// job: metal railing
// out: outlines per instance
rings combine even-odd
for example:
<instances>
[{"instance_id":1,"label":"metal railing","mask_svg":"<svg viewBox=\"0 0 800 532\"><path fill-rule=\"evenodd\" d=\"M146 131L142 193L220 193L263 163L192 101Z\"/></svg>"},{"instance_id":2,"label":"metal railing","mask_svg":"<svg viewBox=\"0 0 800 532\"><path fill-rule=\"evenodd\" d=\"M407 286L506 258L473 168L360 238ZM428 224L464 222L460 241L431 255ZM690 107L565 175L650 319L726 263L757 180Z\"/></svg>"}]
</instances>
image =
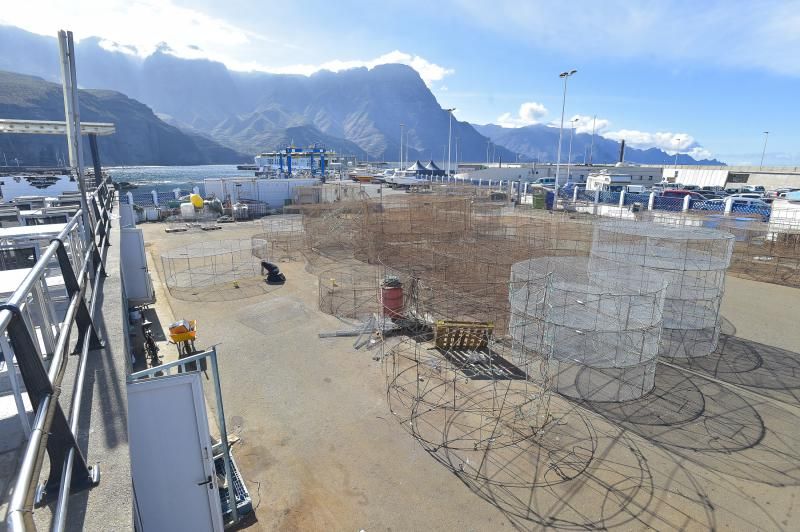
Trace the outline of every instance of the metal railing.
<instances>
[{"instance_id":1,"label":"metal railing","mask_svg":"<svg viewBox=\"0 0 800 532\"><path fill-rule=\"evenodd\" d=\"M178 360L169 362L150 368L133 373L128 376L128 382L133 382L140 379L155 378L170 375L173 370L178 372L195 371L199 364L205 359L210 359L212 372L212 379L214 386L217 423L220 435L220 445L222 450L227 492L231 515L230 524L238 523L240 519L237 506L237 496L234 483L230 449L223 405L216 345L209 349Z\"/></svg>"},{"instance_id":2,"label":"metal railing","mask_svg":"<svg viewBox=\"0 0 800 532\"><path fill-rule=\"evenodd\" d=\"M11 351L6 358L10 361L16 358L34 413L33 426L21 460L8 510L7 523L11 530L34 530L33 506L56 500L51 529L60 531L65 528L69 497L71 493L96 484L99 480L99 469L95 466L88 466L77 442L86 370L89 350L101 348L103 344L93 323L102 280L105 275L103 260L109 243L110 215L113 205L114 190L103 181L90 197L88 218L81 209L72 217L61 232L50 244L13 294L0 308L0 336L7 339ZM56 324L52 353L42 354L35 328L27 308L33 297L50 298L45 280L49 262L57 260L67 295L68 305L63 320ZM62 383L70 356L70 348L78 357L69 416L65 414L60 402ZM71 232L82 224L87 219L90 225L89 240L81 251L77 246L71 246L71 253L83 253L82 262L71 261L66 243ZM49 471L47 481L39 487L38 482L42 472L45 450L49 459ZM77 338L73 345L71 341L73 329L77 329ZM87 297L87 291L91 286L91 294ZM75 272L78 263L82 268Z\"/></svg>"}]
</instances>

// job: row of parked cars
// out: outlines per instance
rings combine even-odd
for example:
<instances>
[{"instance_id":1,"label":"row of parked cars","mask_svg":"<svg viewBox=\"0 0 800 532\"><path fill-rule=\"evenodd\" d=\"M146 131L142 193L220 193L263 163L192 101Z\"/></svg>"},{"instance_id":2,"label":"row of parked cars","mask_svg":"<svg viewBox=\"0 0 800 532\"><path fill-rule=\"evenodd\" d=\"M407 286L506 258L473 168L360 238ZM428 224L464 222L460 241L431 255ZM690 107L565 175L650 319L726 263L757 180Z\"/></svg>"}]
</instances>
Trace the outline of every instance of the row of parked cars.
<instances>
[{"instance_id":1,"label":"row of parked cars","mask_svg":"<svg viewBox=\"0 0 800 532\"><path fill-rule=\"evenodd\" d=\"M737 213L755 215L766 221L770 215L772 201L800 189L794 188L782 188L767 192L763 186L745 185L727 188L721 187L684 185L673 183L658 183L649 188L638 185L631 185L614 187L613 193L623 189L629 194L649 194L655 191L657 198L672 198L679 201L670 202L657 199L658 208L670 210L676 210L682 208L682 203L685 197L690 197L690 208L694 210L715 211L723 212L726 201L732 201L732 212ZM574 186L584 187L573 183L568 183L563 188L565 193L571 193Z\"/></svg>"}]
</instances>

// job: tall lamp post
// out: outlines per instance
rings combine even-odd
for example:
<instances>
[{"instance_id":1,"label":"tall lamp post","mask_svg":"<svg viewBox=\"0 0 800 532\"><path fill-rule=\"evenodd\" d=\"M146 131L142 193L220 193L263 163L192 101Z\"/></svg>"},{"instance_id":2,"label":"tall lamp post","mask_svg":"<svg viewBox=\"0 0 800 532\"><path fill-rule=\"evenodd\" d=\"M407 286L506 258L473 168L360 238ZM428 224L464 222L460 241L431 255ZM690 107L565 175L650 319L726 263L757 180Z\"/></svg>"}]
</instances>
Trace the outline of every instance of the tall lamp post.
<instances>
[{"instance_id":1,"label":"tall lamp post","mask_svg":"<svg viewBox=\"0 0 800 532\"><path fill-rule=\"evenodd\" d=\"M571 130L569 146L568 154L567 169L567 173L566 182L568 183L571 181L570 176L571 159L572 145L575 127L575 122L577 122L579 118L575 118L571 120Z\"/></svg>"},{"instance_id":2,"label":"tall lamp post","mask_svg":"<svg viewBox=\"0 0 800 532\"><path fill-rule=\"evenodd\" d=\"M558 196L560 169L560 159L563 131L563 127L565 108L565 104L567 88L567 81L569 77L575 74L578 70L572 69L573 70L561 72L558 76L564 80L564 84L562 102L562 108L557 155L557 163L556 174L554 183L555 187L554 208L556 207Z\"/></svg>"},{"instance_id":3,"label":"tall lamp post","mask_svg":"<svg viewBox=\"0 0 800 532\"><path fill-rule=\"evenodd\" d=\"M453 108L445 109L449 114L448 144L447 147L447 173L448 179L450 175L451 149L452 123L452 113L457 109Z\"/></svg>"},{"instance_id":4,"label":"tall lamp post","mask_svg":"<svg viewBox=\"0 0 800 532\"><path fill-rule=\"evenodd\" d=\"M403 141L404 129L404 125L402 122L400 125L400 158L399 160L400 170L404 170L403 159Z\"/></svg>"},{"instance_id":5,"label":"tall lamp post","mask_svg":"<svg viewBox=\"0 0 800 532\"><path fill-rule=\"evenodd\" d=\"M677 176L677 163L681 139L680 138L676 138L677 147L676 148L676 152L674 160L674 165L676 168L676 178Z\"/></svg>"},{"instance_id":6,"label":"tall lamp post","mask_svg":"<svg viewBox=\"0 0 800 532\"><path fill-rule=\"evenodd\" d=\"M769 131L764 131L763 134L765 135L764 142L761 159L759 170L763 168L763 163L765 155L767 144L768 139Z\"/></svg>"}]
</instances>

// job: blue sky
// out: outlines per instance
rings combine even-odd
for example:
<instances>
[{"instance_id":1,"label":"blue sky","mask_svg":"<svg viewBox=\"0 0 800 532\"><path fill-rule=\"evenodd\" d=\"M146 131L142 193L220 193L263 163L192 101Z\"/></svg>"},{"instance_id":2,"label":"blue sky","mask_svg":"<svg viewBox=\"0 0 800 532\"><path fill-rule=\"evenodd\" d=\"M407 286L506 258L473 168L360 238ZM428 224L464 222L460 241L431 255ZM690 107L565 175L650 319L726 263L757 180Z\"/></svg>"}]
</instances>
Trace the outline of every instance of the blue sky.
<instances>
[{"instance_id":1,"label":"blue sky","mask_svg":"<svg viewBox=\"0 0 800 532\"><path fill-rule=\"evenodd\" d=\"M597 115L598 131L611 138L625 138L631 146L660 148L700 156L711 155L732 164L759 164L765 131L770 131L765 164L800 165L800 1L625 1L621 0L550 2L532 0L335 1L280 2L247 0L82 0L71 3L55 0L28 0L3 7L0 21L51 36L61 27L72 29L77 38L97 35L115 43L134 45L141 56L150 53L161 40L167 42L178 56L214 58L237 70L309 73L324 67L333 69L400 61L416 67L443 106L457 108L456 115L461 120L510 126L558 121L560 114L562 84L557 73L574 68L579 72L569 80L566 118L578 117L578 129L591 131L591 117Z\"/></svg>"}]
</instances>

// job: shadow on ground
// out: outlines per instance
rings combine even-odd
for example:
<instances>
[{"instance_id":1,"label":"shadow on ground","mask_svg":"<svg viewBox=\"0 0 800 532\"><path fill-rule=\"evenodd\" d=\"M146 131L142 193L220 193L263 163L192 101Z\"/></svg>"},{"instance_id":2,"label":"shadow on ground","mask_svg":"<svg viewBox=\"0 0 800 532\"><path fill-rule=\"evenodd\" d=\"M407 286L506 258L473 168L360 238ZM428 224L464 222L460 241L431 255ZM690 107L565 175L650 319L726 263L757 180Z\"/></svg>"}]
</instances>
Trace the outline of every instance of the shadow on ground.
<instances>
[{"instance_id":1,"label":"shadow on ground","mask_svg":"<svg viewBox=\"0 0 800 532\"><path fill-rule=\"evenodd\" d=\"M766 398L740 393L733 387L714 382L672 366L659 363L656 374L656 384L654 390L643 398L623 403L582 402L585 407L600 414L610 421L706 469L745 480L758 482L773 486L800 486L800 435L797 430L800 420L796 410L784 407Z\"/></svg>"},{"instance_id":2,"label":"shadow on ground","mask_svg":"<svg viewBox=\"0 0 800 532\"><path fill-rule=\"evenodd\" d=\"M724 382L737 385L795 406L800 402L800 354L783 349L729 335L722 334L717 350L709 356L690 359L669 359L670 363L714 378Z\"/></svg>"},{"instance_id":3,"label":"shadow on ground","mask_svg":"<svg viewBox=\"0 0 800 532\"><path fill-rule=\"evenodd\" d=\"M215 302L232 301L251 298L280 290L282 285L277 285L267 284L262 277L237 280L235 284L231 282L220 285L216 285L203 287L185 288L169 288L170 293L174 298L186 301L207 302Z\"/></svg>"}]
</instances>

